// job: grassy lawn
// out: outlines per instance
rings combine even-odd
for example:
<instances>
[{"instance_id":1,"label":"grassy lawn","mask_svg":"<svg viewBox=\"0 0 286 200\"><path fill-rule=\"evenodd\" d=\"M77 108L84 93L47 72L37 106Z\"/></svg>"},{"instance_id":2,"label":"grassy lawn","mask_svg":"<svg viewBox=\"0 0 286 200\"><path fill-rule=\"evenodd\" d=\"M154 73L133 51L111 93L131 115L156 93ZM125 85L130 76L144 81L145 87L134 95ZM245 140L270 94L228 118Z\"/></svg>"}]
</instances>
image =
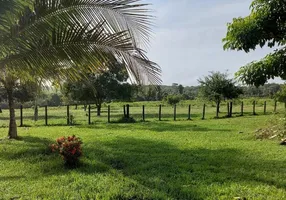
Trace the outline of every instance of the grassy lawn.
<instances>
[{"instance_id":1,"label":"grassy lawn","mask_svg":"<svg viewBox=\"0 0 286 200\"><path fill-rule=\"evenodd\" d=\"M145 105L145 121L159 121L158 111L159 113L159 105L162 104L162 121L170 121L174 119L174 108L171 106L163 102L135 102L130 104L130 115L137 121L142 121L142 106ZM203 104L206 103L206 119L211 119L215 117L216 110L214 103L195 100L190 101L183 101L178 104L176 110L176 119L180 121L188 119L188 106L191 105L191 119L199 120L202 118ZM270 99L244 99L244 115L249 116L253 116L253 105L252 107L253 100L256 100L256 113L260 115L264 115L264 102L267 101L267 108L266 110L267 114L271 114L274 109L274 100ZM66 106L61 106L59 107L48 107L48 125L55 126L67 125L67 110ZM23 122L24 126L41 126L45 125L45 107L39 107L38 112L38 121L34 121L34 108L27 108L23 109ZM88 110L84 111L82 104L78 109L71 105L69 110L74 119L75 124L80 125L88 125ZM94 105L91 106L91 123L95 124L98 123L105 123L108 121L107 112L107 104L103 104L101 117L96 117L96 109ZM111 121L115 122L123 116L123 105L129 104L125 102L120 103L118 102L110 103L111 109ZM7 127L9 120L9 113L8 109L3 109L3 113L0 113L0 127ZM233 109L234 116L239 116L241 113L241 100L236 100ZM224 101L221 105L221 110L220 117L223 117L227 115L227 106ZM284 103L277 103L277 112L284 112ZM16 110L16 117L18 125L20 124L20 111L18 107Z\"/></svg>"},{"instance_id":2,"label":"grassy lawn","mask_svg":"<svg viewBox=\"0 0 286 200\"><path fill-rule=\"evenodd\" d=\"M114 124L100 123L90 126L81 126L71 127L59 126L53 127L35 126L27 128L19 128L19 134L22 140L12 141L5 139L0 140L0 199L233 199L237 197L252 199L286 199L286 151L285 147L277 145L277 141L259 141L254 138L254 130L266 126L272 115L258 115L216 120L212 119L205 120L195 119L191 121L181 120L176 122L170 121L153 121L144 123L128 124ZM73 134L80 136L84 142L83 149L82 165L76 169L67 169L59 156L51 153L47 150L47 146L60 136L67 136ZM7 134L7 128L0 128L0 138L4 138Z\"/></svg>"}]
</instances>

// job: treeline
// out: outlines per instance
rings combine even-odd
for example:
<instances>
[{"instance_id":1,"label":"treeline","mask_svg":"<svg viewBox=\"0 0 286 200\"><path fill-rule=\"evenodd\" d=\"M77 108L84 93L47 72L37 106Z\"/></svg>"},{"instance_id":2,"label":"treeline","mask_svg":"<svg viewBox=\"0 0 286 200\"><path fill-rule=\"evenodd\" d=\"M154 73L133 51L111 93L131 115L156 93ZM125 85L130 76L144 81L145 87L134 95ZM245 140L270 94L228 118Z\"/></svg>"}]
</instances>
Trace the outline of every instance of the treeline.
<instances>
[{"instance_id":1,"label":"treeline","mask_svg":"<svg viewBox=\"0 0 286 200\"><path fill-rule=\"evenodd\" d=\"M133 95L134 100L137 101L161 101L167 98L168 96L173 95L179 95L184 100L193 100L199 97L200 90L201 86L187 86L185 87L181 85L175 83L170 86L165 85L159 86L153 87L155 86L145 86L139 87L135 93ZM267 84L263 86L258 87L252 86L240 86L243 92L244 93L240 96L245 98L252 97L257 97L274 98L274 95L280 90L281 86L281 84L271 83L272 84Z\"/></svg>"},{"instance_id":2,"label":"treeline","mask_svg":"<svg viewBox=\"0 0 286 200\"><path fill-rule=\"evenodd\" d=\"M165 85L157 86L139 86L125 83L121 85L119 94L115 93L110 89L110 94L105 94L101 97L103 102L122 101L162 101L166 100L171 96L179 96L181 100L193 100L199 97L200 90L200 86L184 86L175 83L170 86ZM24 87L18 88L15 92L16 101L18 105L22 104L26 107L31 107L36 105L45 106L43 105L54 106L58 106L68 104L83 104L92 103L96 102L96 99L88 98L88 101L84 101L82 97L85 94L79 94L86 91L79 89L75 95L71 95L67 90L67 86L63 86L57 89L44 89L39 92L35 92L34 87L32 93L31 90ZM252 97L257 97L274 98L274 95L281 89L281 84L271 83L273 84L267 84L263 86L258 87L250 86L245 86L241 87L243 91L241 97L245 98ZM2 108L7 108L7 98L4 90L0 88L0 99ZM117 91L119 87L115 87L113 90ZM108 88L104 88L107 90L106 93L108 92ZM81 97L77 99L76 96ZM118 95L124 93L124 95Z\"/></svg>"}]
</instances>

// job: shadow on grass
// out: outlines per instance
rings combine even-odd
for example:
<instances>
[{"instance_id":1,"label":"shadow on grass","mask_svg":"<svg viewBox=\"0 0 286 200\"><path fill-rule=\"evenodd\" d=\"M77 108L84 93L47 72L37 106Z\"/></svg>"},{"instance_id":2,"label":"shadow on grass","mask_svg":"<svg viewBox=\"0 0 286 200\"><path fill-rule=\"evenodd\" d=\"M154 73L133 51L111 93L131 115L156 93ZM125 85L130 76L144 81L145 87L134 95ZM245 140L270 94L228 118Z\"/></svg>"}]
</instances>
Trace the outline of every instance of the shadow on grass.
<instances>
[{"instance_id":1,"label":"shadow on grass","mask_svg":"<svg viewBox=\"0 0 286 200\"><path fill-rule=\"evenodd\" d=\"M214 183L219 184L255 182L285 189L286 185L284 172L279 172L286 161L276 162L270 162L263 160L250 160L244 153L237 149L218 149L214 150L205 148L195 149L181 150L169 144L162 142L156 142L148 140L140 140L132 138L117 138L116 140L108 142L104 142L99 145L97 143L98 148L92 148L91 145L84 150L87 152L94 152L90 159L95 159L104 163L114 169L120 171L125 175L137 181L141 184L151 189L156 189L170 197L176 199L201 199L205 196L211 196L205 188ZM277 179L277 173L279 173L280 179Z\"/></svg>"},{"instance_id":2,"label":"shadow on grass","mask_svg":"<svg viewBox=\"0 0 286 200\"><path fill-rule=\"evenodd\" d=\"M134 180L139 184L144 186L152 191L157 191L169 198L174 199L203 199L207 196L212 196L211 191L207 189L210 185L215 184L219 185L235 183L243 184L250 183L264 184L285 189L286 185L285 171L281 171L285 164L285 160L277 161L267 161L258 159L249 159L248 155L238 149L228 148L213 149L205 148L196 148L182 149L167 143L158 141L138 139L130 137L119 137L110 141L98 141L90 142L83 146L84 155L81 165L74 171L85 174L104 173L115 173L109 170L115 170ZM41 172L35 179L41 178L46 176L66 174L69 171L63 167L63 163L57 155L46 152L46 145L53 142L46 138L42 138L26 136L21 138L21 142L26 142L26 147L15 152L7 152L0 154L0 160L6 159L8 161L12 159L30 163L40 164ZM17 181L15 177L9 177L13 180ZM175 127L174 131L181 128ZM13 143L15 146L20 144ZM163 128L166 129L171 127Z\"/></svg>"},{"instance_id":3,"label":"shadow on grass","mask_svg":"<svg viewBox=\"0 0 286 200\"><path fill-rule=\"evenodd\" d=\"M201 126L194 124L190 119L189 123L190 122L189 124L182 124L174 122L163 121L157 122L151 122L145 121L147 122L126 123L120 123L100 124L95 125L91 126L86 126L84 125L76 127L77 128L82 129L80 128L85 128L96 129L103 128L107 130L112 130L116 131L119 127L122 130L130 130L130 128L132 128L138 130L142 130L160 132L174 132L174 134L180 132L184 132L188 131L193 132L191 131L200 132L225 132L232 131L229 129L215 128L209 128Z\"/></svg>"}]
</instances>

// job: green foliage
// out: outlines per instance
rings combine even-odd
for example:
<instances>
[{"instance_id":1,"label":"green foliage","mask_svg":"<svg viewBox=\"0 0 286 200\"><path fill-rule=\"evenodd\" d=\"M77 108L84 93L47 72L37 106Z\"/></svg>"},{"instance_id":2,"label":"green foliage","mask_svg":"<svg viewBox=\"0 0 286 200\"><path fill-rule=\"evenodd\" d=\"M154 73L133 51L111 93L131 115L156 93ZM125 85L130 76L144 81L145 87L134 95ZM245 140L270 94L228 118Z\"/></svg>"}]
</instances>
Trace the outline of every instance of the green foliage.
<instances>
[{"instance_id":1,"label":"green foliage","mask_svg":"<svg viewBox=\"0 0 286 200\"><path fill-rule=\"evenodd\" d=\"M182 97L183 96L177 95L168 95L166 98L167 103L171 105L173 105L177 104L181 101Z\"/></svg>"},{"instance_id":2,"label":"green foliage","mask_svg":"<svg viewBox=\"0 0 286 200\"><path fill-rule=\"evenodd\" d=\"M117 120L116 123L136 123L136 121L133 117L129 117L123 116L123 117Z\"/></svg>"},{"instance_id":3,"label":"green foliage","mask_svg":"<svg viewBox=\"0 0 286 200\"><path fill-rule=\"evenodd\" d=\"M286 33L286 2L283 0L274 0L270 1L262 0L254 0L251 5L251 14L244 18L235 18L232 23L228 23L228 29L226 37L223 39L224 45L224 49L239 50L243 50L248 53L251 50L255 50L258 45L262 47L266 45L270 47L280 47L260 61L250 63L240 69L236 74L240 79L244 83L257 86L265 84L269 79L273 79L275 77L281 77L282 79L286 79L285 63L286 59L285 54L286 49L285 45Z\"/></svg>"},{"instance_id":4,"label":"green foliage","mask_svg":"<svg viewBox=\"0 0 286 200\"><path fill-rule=\"evenodd\" d=\"M51 144L50 146L52 151L54 152L58 152L64 161L67 166L72 167L77 165L79 161L79 159L82 155L82 148L81 146L82 142L80 138L73 135L74 136L62 137L61 137L56 140L56 144Z\"/></svg>"},{"instance_id":5,"label":"green foliage","mask_svg":"<svg viewBox=\"0 0 286 200\"><path fill-rule=\"evenodd\" d=\"M99 109L103 101L120 100L130 101L132 97L133 88L128 82L127 84L128 74L125 68L120 64L118 63L108 68L110 69L98 74L88 74L86 79L84 76L83 79L79 81L75 82L73 81L69 81L65 82L63 87L62 92L67 99L71 102L84 103L95 103Z\"/></svg>"},{"instance_id":6,"label":"green foliage","mask_svg":"<svg viewBox=\"0 0 286 200\"><path fill-rule=\"evenodd\" d=\"M211 74L203 78L198 80L201 85L200 93L202 97L210 101L214 101L219 105L222 100L229 99L234 99L238 97L242 94L242 89L236 86L235 85L234 81L232 79L228 79L228 75L226 73L216 72L211 72Z\"/></svg>"},{"instance_id":7,"label":"green foliage","mask_svg":"<svg viewBox=\"0 0 286 200\"><path fill-rule=\"evenodd\" d=\"M280 90L275 94L275 99L276 99L280 102L282 102L286 104L286 85L284 85L286 84L282 85Z\"/></svg>"}]
</instances>

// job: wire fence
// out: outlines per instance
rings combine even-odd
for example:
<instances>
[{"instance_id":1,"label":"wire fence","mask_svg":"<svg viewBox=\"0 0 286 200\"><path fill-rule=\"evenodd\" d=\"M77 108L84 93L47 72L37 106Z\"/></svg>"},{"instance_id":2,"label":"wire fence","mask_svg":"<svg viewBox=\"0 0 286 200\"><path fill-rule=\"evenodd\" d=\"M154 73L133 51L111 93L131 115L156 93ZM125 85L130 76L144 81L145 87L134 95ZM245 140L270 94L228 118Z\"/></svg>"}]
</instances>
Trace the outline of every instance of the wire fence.
<instances>
[{"instance_id":1,"label":"wire fence","mask_svg":"<svg viewBox=\"0 0 286 200\"><path fill-rule=\"evenodd\" d=\"M89 125L99 123L116 123L122 121L122 118L131 118L138 122L157 121L167 121L198 120L206 120L215 118L238 117L245 116L266 115L285 111L284 104L276 102L268 102L270 101L259 102L253 101L253 103L240 101L235 103L230 102L221 104L219 113L217 113L216 105L210 104L203 104L175 105L171 106L158 103L156 104L141 103L140 105L135 103L121 105L117 103L107 105L103 105L100 116L97 116L97 110L95 105L90 105L86 106L80 105L71 105L55 107L41 106L36 107L36 116L35 113L35 108L25 108L22 106L16 109L16 121L19 126L54 126L77 125ZM2 113L0 113L0 127L7 127L9 123L9 109L2 109Z\"/></svg>"}]
</instances>

